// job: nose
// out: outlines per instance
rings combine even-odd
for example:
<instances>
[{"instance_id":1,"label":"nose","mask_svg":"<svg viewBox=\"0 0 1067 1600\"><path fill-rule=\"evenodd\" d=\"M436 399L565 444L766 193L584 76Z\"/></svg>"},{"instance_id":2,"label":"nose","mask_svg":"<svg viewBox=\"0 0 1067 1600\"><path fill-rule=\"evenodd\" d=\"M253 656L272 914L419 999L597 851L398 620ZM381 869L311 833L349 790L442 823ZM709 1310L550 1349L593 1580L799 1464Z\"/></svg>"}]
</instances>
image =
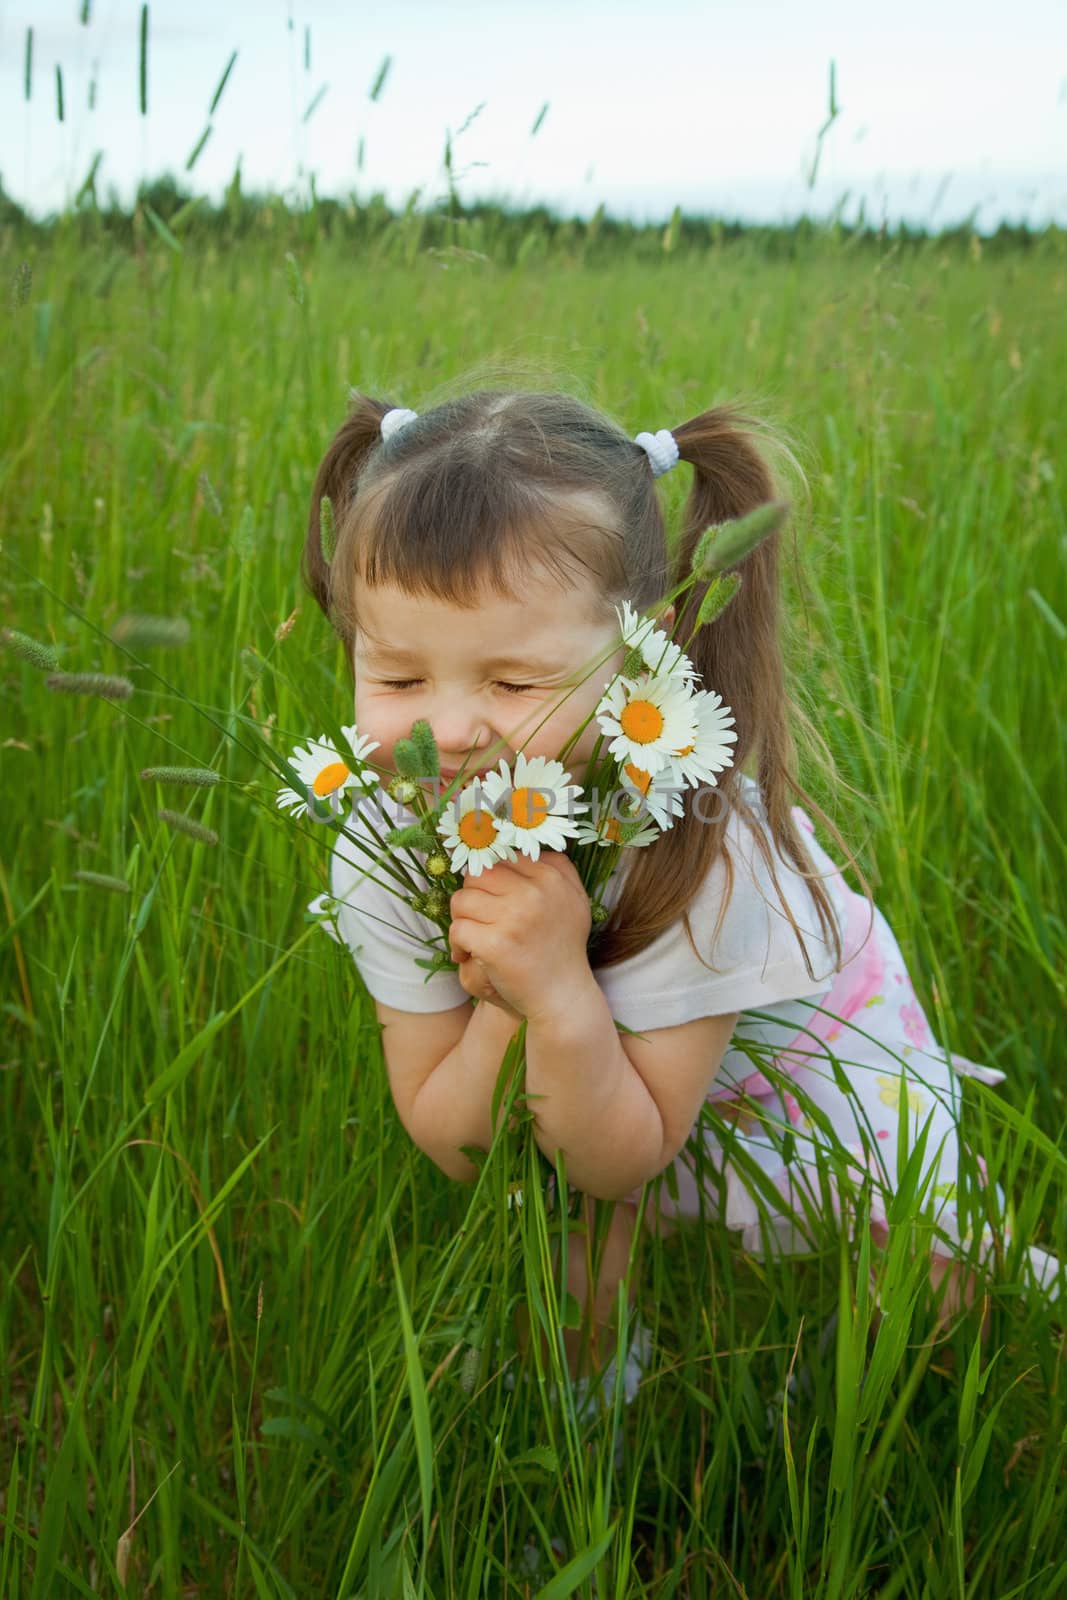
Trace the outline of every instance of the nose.
<instances>
[{"instance_id":1,"label":"nose","mask_svg":"<svg viewBox=\"0 0 1067 1600\"><path fill-rule=\"evenodd\" d=\"M428 717L442 763L446 767L457 769L465 764L479 766L479 752L488 752L496 737L474 697L459 696L439 703L431 709Z\"/></svg>"}]
</instances>

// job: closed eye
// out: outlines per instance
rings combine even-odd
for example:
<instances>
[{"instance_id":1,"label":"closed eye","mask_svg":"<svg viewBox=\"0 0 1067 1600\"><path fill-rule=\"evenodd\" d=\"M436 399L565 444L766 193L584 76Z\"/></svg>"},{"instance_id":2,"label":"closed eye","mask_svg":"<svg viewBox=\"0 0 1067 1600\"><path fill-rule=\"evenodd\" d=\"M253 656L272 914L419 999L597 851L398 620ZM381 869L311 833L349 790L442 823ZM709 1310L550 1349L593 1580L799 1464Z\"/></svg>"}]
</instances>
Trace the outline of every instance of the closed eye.
<instances>
[{"instance_id":1,"label":"closed eye","mask_svg":"<svg viewBox=\"0 0 1067 1600\"><path fill-rule=\"evenodd\" d=\"M379 686L400 690L406 689L414 686L423 680L393 680L391 681L381 681ZM516 685L500 682L498 687L509 693L518 694L530 692L534 686L528 685Z\"/></svg>"}]
</instances>

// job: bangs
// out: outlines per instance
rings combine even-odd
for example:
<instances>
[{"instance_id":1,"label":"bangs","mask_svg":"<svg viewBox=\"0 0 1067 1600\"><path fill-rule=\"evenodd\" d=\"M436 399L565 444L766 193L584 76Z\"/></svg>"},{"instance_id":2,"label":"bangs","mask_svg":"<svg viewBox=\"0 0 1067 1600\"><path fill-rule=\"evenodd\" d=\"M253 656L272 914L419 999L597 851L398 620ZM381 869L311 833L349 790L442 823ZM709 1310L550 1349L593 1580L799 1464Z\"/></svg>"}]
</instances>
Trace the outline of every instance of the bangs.
<instances>
[{"instance_id":1,"label":"bangs","mask_svg":"<svg viewBox=\"0 0 1067 1600\"><path fill-rule=\"evenodd\" d=\"M487 588L507 600L520 601L532 580L548 577L563 591L583 585L589 589L592 622L611 619L613 599L626 593L623 536L611 522L608 504L597 491L551 488L515 479L464 459L442 463L439 458L427 472L417 462L366 487L351 505L338 540L338 560L331 564L346 590L331 597L336 617L348 638L356 631L356 587L391 585L411 594L435 598L463 609L476 609Z\"/></svg>"}]
</instances>

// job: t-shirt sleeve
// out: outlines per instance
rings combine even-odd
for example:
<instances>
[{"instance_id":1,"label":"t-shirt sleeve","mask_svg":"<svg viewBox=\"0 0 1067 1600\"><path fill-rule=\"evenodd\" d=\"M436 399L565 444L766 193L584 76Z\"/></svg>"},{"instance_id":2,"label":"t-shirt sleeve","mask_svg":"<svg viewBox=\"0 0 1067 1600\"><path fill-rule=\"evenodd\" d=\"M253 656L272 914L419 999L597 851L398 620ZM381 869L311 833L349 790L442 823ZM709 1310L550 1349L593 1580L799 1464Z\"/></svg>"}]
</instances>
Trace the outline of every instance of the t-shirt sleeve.
<instances>
[{"instance_id":1,"label":"t-shirt sleeve","mask_svg":"<svg viewBox=\"0 0 1067 1600\"><path fill-rule=\"evenodd\" d=\"M822 934L814 900L806 880L775 852L773 856L781 897L746 824L731 825L726 839L733 867L732 893L714 947L712 937L726 887L726 869L721 859L716 861L687 909L698 956L691 945L681 916L639 954L595 973L616 1020L635 1032L677 1025L705 1016L763 1008L789 1001L818 1001L830 991L835 973L833 940ZM805 841L819 873L832 875L836 869L812 839ZM783 896L804 939L814 976L809 975L798 939L782 906ZM839 933L844 925L830 875L821 879L830 896Z\"/></svg>"},{"instance_id":2,"label":"t-shirt sleeve","mask_svg":"<svg viewBox=\"0 0 1067 1600\"><path fill-rule=\"evenodd\" d=\"M429 958L434 947L426 942L441 935L437 925L416 911L389 886L394 882L370 855L339 833L335 839L330 865L331 896L319 896L309 904L308 910L323 917L323 926L350 951L366 987L375 1000L408 1012L427 1013L452 1009L470 998L453 971L430 973L416 964L416 958ZM355 815L346 822L350 830L372 843Z\"/></svg>"}]
</instances>

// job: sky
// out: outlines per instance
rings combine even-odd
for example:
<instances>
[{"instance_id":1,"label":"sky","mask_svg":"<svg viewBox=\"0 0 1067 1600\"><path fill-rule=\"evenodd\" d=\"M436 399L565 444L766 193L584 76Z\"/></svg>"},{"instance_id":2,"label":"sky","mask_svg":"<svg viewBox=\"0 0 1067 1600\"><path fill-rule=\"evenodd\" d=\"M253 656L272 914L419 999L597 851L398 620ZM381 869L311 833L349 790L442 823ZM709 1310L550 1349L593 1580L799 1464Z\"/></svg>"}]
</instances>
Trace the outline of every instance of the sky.
<instances>
[{"instance_id":1,"label":"sky","mask_svg":"<svg viewBox=\"0 0 1067 1600\"><path fill-rule=\"evenodd\" d=\"M0 0L0 178L6 191L37 217L59 210L76 194L98 150L97 194L130 202L140 181L170 171L191 188L219 199L241 159L242 185L306 200L312 176L319 196L433 200L445 193L444 142L452 134L456 183L462 198L491 197L587 217L598 207L640 221L667 218L674 209L758 222L841 215L941 226L975 213L985 231L1002 221L1067 224L1067 7L1062 0L904 0L865 6L851 0L482 0L390 0L374 5L342 0L154 0L148 18L147 116L139 111L139 0ZM192 173L184 167L206 125L212 98L233 51L238 56ZM831 61L839 111L816 154L818 130L828 116ZM26 35L33 26L31 98L25 99ZM386 55L392 62L377 102L369 94ZM64 121L57 118L56 66L63 72Z\"/></svg>"}]
</instances>

